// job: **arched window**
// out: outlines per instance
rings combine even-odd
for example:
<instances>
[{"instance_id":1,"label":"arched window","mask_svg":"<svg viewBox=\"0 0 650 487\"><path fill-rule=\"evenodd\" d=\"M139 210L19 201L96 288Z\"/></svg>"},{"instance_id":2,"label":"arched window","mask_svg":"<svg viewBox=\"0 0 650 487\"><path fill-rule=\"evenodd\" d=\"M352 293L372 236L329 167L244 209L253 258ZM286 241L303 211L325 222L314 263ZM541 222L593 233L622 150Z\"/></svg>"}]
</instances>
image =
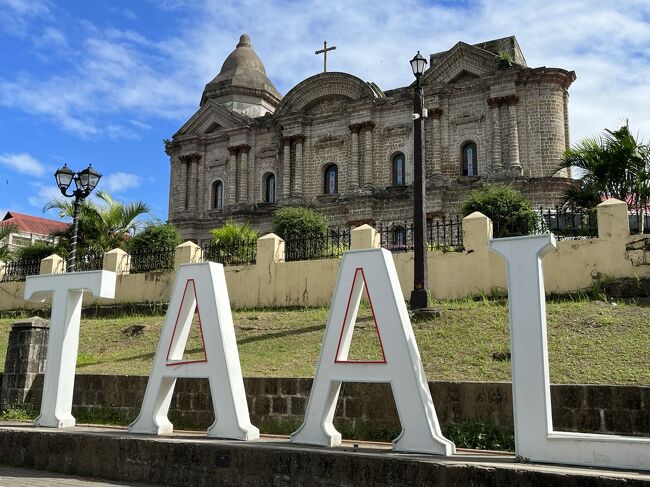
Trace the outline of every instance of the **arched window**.
<instances>
[{"instance_id":1,"label":"arched window","mask_svg":"<svg viewBox=\"0 0 650 487\"><path fill-rule=\"evenodd\" d=\"M405 157L403 153L398 153L393 157L392 164L392 184L395 186L401 186L406 184L405 179Z\"/></svg>"},{"instance_id":2,"label":"arched window","mask_svg":"<svg viewBox=\"0 0 650 487\"><path fill-rule=\"evenodd\" d=\"M212 185L212 203L211 205L212 209L223 209L223 183L220 181L215 181Z\"/></svg>"},{"instance_id":3,"label":"arched window","mask_svg":"<svg viewBox=\"0 0 650 487\"><path fill-rule=\"evenodd\" d=\"M462 147L462 176L474 176L478 175L477 152L477 145L471 141L466 143Z\"/></svg>"},{"instance_id":4,"label":"arched window","mask_svg":"<svg viewBox=\"0 0 650 487\"><path fill-rule=\"evenodd\" d=\"M338 170L337 165L333 164L327 167L324 174L324 194L338 194Z\"/></svg>"},{"instance_id":5,"label":"arched window","mask_svg":"<svg viewBox=\"0 0 650 487\"><path fill-rule=\"evenodd\" d=\"M269 173L264 176L263 195L263 201L267 203L276 203L276 183L275 176L273 173Z\"/></svg>"}]
</instances>

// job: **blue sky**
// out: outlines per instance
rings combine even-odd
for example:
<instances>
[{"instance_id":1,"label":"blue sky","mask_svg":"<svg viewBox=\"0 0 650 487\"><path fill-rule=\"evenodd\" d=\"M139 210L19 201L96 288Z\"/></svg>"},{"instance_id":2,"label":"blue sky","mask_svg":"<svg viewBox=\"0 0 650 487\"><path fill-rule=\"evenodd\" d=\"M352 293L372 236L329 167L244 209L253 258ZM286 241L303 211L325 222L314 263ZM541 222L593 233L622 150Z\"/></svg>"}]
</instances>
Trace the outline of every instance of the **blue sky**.
<instances>
[{"instance_id":1,"label":"blue sky","mask_svg":"<svg viewBox=\"0 0 650 487\"><path fill-rule=\"evenodd\" d=\"M418 49L426 54L448 49L460 40L473 43L516 34L529 66L549 66L575 70L578 76L570 91L570 121L572 141L620 125L626 118L643 139L650 140L650 2L646 0L595 1L591 0L422 1L272 0L231 1L227 0L90 0L68 1L40 0L0 0L0 214L9 209L40 216L43 205L58 193L51 174L65 162L78 171L91 163L105 175L99 186L121 201L143 200L151 206L154 218L167 219L169 164L161 139L170 137L197 108L204 85L218 73L224 59L235 46L241 33L248 33L273 82L282 94L306 77L322 70L322 58L313 55L325 39L338 47L328 58L329 71L346 71L387 89L409 84L413 80L408 61Z\"/></svg>"}]
</instances>

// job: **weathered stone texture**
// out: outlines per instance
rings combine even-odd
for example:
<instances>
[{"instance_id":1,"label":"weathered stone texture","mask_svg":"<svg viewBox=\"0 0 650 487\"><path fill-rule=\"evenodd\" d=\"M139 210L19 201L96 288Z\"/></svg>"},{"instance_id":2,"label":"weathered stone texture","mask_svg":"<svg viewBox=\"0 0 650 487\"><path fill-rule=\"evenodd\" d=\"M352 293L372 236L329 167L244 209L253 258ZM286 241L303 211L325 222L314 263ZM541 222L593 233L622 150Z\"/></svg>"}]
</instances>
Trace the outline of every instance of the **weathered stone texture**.
<instances>
[{"instance_id":1,"label":"weathered stone texture","mask_svg":"<svg viewBox=\"0 0 650 487\"><path fill-rule=\"evenodd\" d=\"M216 98L203 101L200 109L165 146L171 160L170 208L169 220L179 226L185 238L209 239L209 230L228 220L248 222L261 231L270 231L273 211L284 205L309 205L324 213L331 225L347 226L361 220L373 223L409 219L413 203L402 195L410 192L413 181L412 89L407 87L384 91L347 73L321 73L302 81L275 105L274 112L253 119L233 105L223 106ZM490 182L509 182L524 190L536 205L554 205L568 182L560 176L550 179L568 142L567 91L576 74L558 68L528 68L514 37L471 46L461 42L448 51L431 56L432 67L422 77L429 117L425 121L425 157L429 215L455 215L467 192ZM462 176L462 145L469 141L477 144L477 176ZM392 160L397 153L405 154L405 191L387 191L393 183ZM510 45L513 57L522 61L510 69L496 70L494 48L505 44ZM331 163L338 167L338 194L325 195L324 173ZM263 180L268 173L276 176L276 202L264 202ZM224 183L224 208L213 208L212 184L218 180Z\"/></svg>"}]
</instances>

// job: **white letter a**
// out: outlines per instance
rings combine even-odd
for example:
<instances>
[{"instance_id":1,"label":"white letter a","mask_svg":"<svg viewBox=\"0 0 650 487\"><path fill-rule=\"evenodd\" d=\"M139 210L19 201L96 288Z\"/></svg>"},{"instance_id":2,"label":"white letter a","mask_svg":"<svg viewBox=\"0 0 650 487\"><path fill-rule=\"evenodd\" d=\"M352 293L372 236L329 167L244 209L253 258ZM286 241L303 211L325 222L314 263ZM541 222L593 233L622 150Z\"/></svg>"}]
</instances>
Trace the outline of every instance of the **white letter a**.
<instances>
[{"instance_id":1,"label":"white letter a","mask_svg":"<svg viewBox=\"0 0 650 487\"><path fill-rule=\"evenodd\" d=\"M174 429L167 416L177 377L208 378L216 420L207 431L209 437L250 440L259 438L259 430L250 423L249 415L224 272L222 264L210 263L181 265L178 272L144 398L139 416L129 427L129 432L156 434L170 433ZM205 357L201 360L182 360L195 310L198 305L200 310L199 323Z\"/></svg>"}]
</instances>

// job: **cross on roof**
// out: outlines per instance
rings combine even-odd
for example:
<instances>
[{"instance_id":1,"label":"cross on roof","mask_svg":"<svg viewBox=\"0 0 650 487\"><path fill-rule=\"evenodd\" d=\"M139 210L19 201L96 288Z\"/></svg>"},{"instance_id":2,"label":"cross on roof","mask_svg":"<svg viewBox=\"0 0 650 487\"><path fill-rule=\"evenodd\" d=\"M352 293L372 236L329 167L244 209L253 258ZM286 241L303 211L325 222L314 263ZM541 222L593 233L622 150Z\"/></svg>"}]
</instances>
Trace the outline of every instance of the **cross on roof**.
<instances>
[{"instance_id":1,"label":"cross on roof","mask_svg":"<svg viewBox=\"0 0 650 487\"><path fill-rule=\"evenodd\" d=\"M323 55L324 53L324 63L323 72L327 72L327 51L331 51L336 49L336 46L327 47L327 41L324 41L323 45L324 45L323 49L315 51L315 54L318 55L322 53Z\"/></svg>"}]
</instances>

